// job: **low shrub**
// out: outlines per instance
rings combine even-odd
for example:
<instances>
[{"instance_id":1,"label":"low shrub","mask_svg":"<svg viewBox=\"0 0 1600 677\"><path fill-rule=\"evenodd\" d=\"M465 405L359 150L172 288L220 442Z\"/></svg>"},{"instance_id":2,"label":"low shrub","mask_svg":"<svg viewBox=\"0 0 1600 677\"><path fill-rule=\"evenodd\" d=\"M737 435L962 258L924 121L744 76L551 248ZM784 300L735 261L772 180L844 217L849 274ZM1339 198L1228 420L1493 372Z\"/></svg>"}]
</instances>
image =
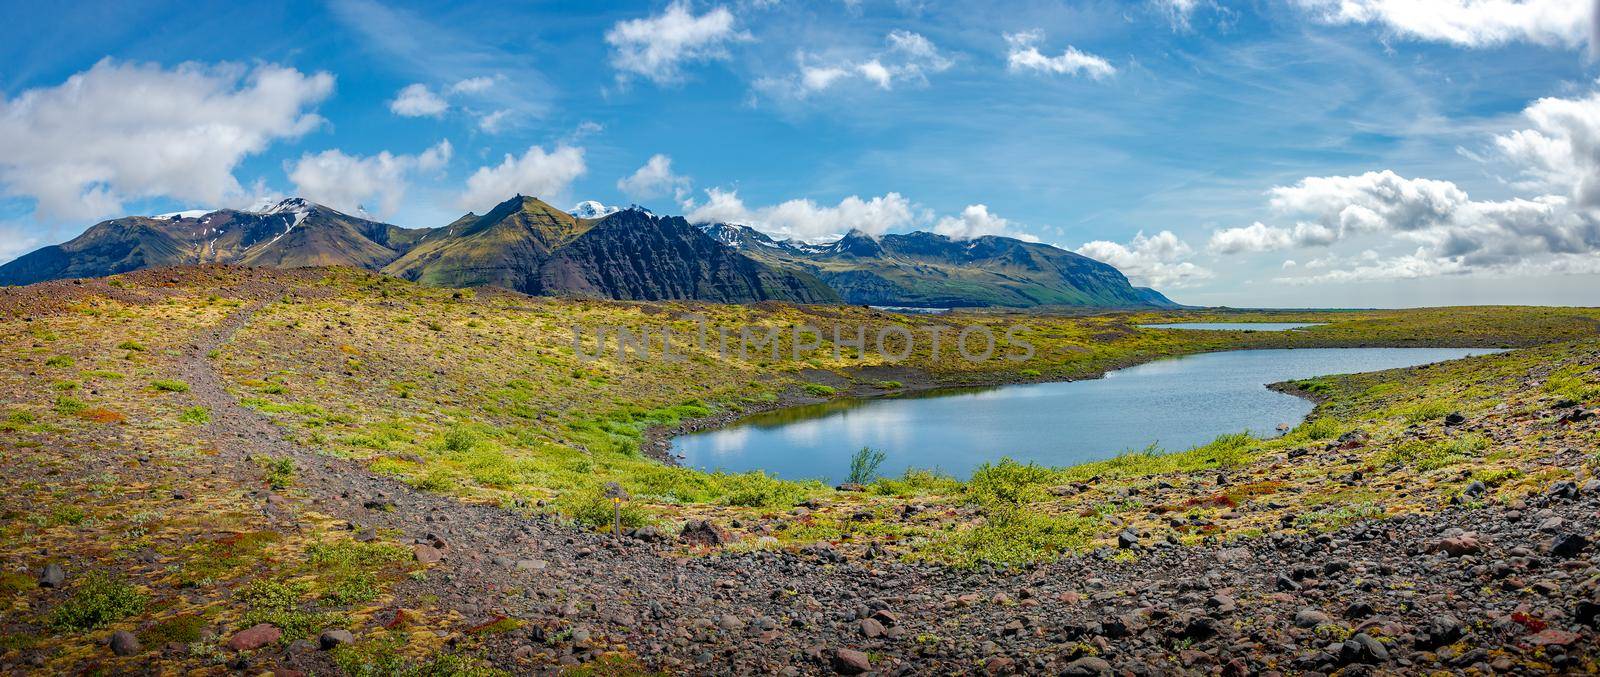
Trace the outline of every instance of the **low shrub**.
<instances>
[{"instance_id":1,"label":"low shrub","mask_svg":"<svg viewBox=\"0 0 1600 677\"><path fill-rule=\"evenodd\" d=\"M148 602L148 596L133 585L114 578L100 571L90 571L82 577L74 588L71 596L54 610L50 617L50 625L59 630L85 630L94 629L136 614L143 611Z\"/></svg>"}]
</instances>

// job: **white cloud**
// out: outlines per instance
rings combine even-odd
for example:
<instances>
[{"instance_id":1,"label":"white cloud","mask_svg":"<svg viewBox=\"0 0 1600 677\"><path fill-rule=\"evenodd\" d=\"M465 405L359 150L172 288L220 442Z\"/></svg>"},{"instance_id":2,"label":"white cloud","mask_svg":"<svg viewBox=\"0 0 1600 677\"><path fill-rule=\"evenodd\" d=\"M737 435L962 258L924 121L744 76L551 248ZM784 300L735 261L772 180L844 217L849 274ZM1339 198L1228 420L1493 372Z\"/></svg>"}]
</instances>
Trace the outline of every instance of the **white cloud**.
<instances>
[{"instance_id":1,"label":"white cloud","mask_svg":"<svg viewBox=\"0 0 1600 677\"><path fill-rule=\"evenodd\" d=\"M36 248L39 244L38 238L20 225L14 225L0 221L0 264L5 263Z\"/></svg>"},{"instance_id":2,"label":"white cloud","mask_svg":"<svg viewBox=\"0 0 1600 677\"><path fill-rule=\"evenodd\" d=\"M727 45L749 37L735 29L733 14L725 7L715 7L703 14L696 16L684 0L674 0L661 15L618 22L605 33L605 40L612 48L611 63L619 72L619 82L631 76L640 76L659 84L669 84L682 80L682 64L728 58Z\"/></svg>"},{"instance_id":3,"label":"white cloud","mask_svg":"<svg viewBox=\"0 0 1600 677\"><path fill-rule=\"evenodd\" d=\"M1038 242L1039 238L1028 233L1014 232L1011 221L990 212L985 204L976 204L965 207L959 216L945 216L934 223L933 232L959 240L966 240L988 235L1010 237L1030 242Z\"/></svg>"},{"instance_id":4,"label":"white cloud","mask_svg":"<svg viewBox=\"0 0 1600 677\"><path fill-rule=\"evenodd\" d=\"M1136 284L1160 289L1185 287L1214 276L1211 271L1186 260L1193 254L1193 249L1171 232L1164 230L1154 236L1147 236L1141 231L1127 244L1101 240L1089 242L1076 249L1076 253L1111 265L1119 270Z\"/></svg>"},{"instance_id":5,"label":"white cloud","mask_svg":"<svg viewBox=\"0 0 1600 677\"><path fill-rule=\"evenodd\" d=\"M401 89L390 103L389 108L392 113L404 117L437 117L443 114L449 107L448 103L441 97L433 92L425 85L418 83L409 85Z\"/></svg>"},{"instance_id":6,"label":"white cloud","mask_svg":"<svg viewBox=\"0 0 1600 677\"><path fill-rule=\"evenodd\" d=\"M477 122L480 130L486 133L493 134L497 133L503 130L510 119L513 111L502 109L480 115Z\"/></svg>"},{"instance_id":7,"label":"white cloud","mask_svg":"<svg viewBox=\"0 0 1600 677\"><path fill-rule=\"evenodd\" d=\"M643 200L670 194L680 201L690 188L690 179L673 173L670 158L663 154L656 154L631 175L618 180L617 188L637 200Z\"/></svg>"},{"instance_id":8,"label":"white cloud","mask_svg":"<svg viewBox=\"0 0 1600 677\"><path fill-rule=\"evenodd\" d=\"M104 59L58 86L30 89L9 100L0 99L0 193L36 199L39 214L47 218L94 218L120 213L126 199L164 196L196 204L234 204L248 197L232 173L244 157L265 150L274 140L299 137L324 121L308 109L332 93L335 78L327 73L304 74L294 69L268 64L254 66L183 64L169 70L154 64L133 64Z\"/></svg>"},{"instance_id":9,"label":"white cloud","mask_svg":"<svg viewBox=\"0 0 1600 677\"><path fill-rule=\"evenodd\" d=\"M1289 247L1293 242L1293 238L1288 230L1256 222L1249 226L1218 230L1213 233L1208 244L1208 250L1218 254L1230 254L1271 251Z\"/></svg>"},{"instance_id":10,"label":"white cloud","mask_svg":"<svg viewBox=\"0 0 1600 677\"><path fill-rule=\"evenodd\" d=\"M480 76L460 80L451 86L449 90L451 94L475 94L485 92L495 85L499 77Z\"/></svg>"},{"instance_id":11,"label":"white cloud","mask_svg":"<svg viewBox=\"0 0 1600 677\"><path fill-rule=\"evenodd\" d=\"M539 197L548 201L558 201L564 195L573 181L586 172L583 148L558 144L553 151L547 152L540 146L530 146L522 156L505 155L501 165L481 167L468 179L466 189L458 201L461 207L474 210L483 209L519 194Z\"/></svg>"},{"instance_id":12,"label":"white cloud","mask_svg":"<svg viewBox=\"0 0 1600 677\"><path fill-rule=\"evenodd\" d=\"M1320 21L1337 24L1379 24L1395 35L1418 40L1447 43L1470 48L1497 46L1512 42L1526 42L1548 46L1578 47L1588 39L1593 8L1588 0L1297 0L1299 4L1316 14Z\"/></svg>"},{"instance_id":13,"label":"white cloud","mask_svg":"<svg viewBox=\"0 0 1600 677\"><path fill-rule=\"evenodd\" d=\"M1579 205L1586 208L1600 207L1600 91L1584 97L1573 99L1543 98L1527 107L1522 114L1534 127L1496 137L1495 143L1504 156L1518 167L1527 180L1518 185L1522 188L1566 193Z\"/></svg>"},{"instance_id":14,"label":"white cloud","mask_svg":"<svg viewBox=\"0 0 1600 677\"><path fill-rule=\"evenodd\" d=\"M815 241L835 238L852 229L876 235L915 223L915 215L910 201L894 192L864 200L857 196L846 197L835 206L822 206L809 199L793 199L774 205L752 209L747 207L735 192L712 188L706 191L707 200L703 205L690 200L683 203L687 219L693 223L731 223L751 226L777 237Z\"/></svg>"},{"instance_id":15,"label":"white cloud","mask_svg":"<svg viewBox=\"0 0 1600 677\"><path fill-rule=\"evenodd\" d=\"M1175 27L1185 28L1189 27L1189 20L1199 4L1199 0L1151 0L1158 10L1165 14Z\"/></svg>"},{"instance_id":16,"label":"white cloud","mask_svg":"<svg viewBox=\"0 0 1600 677\"><path fill-rule=\"evenodd\" d=\"M1060 56L1048 57L1041 53L1035 44L1043 38L1040 31L1026 31L1004 35L1009 46L1008 70L1012 72L1034 71L1053 74L1084 75L1097 80L1114 75L1117 69L1102 57L1080 51L1069 45Z\"/></svg>"},{"instance_id":17,"label":"white cloud","mask_svg":"<svg viewBox=\"0 0 1600 677\"><path fill-rule=\"evenodd\" d=\"M443 141L417 155L395 155L385 151L373 156L353 156L334 149L315 154L306 153L291 165L287 163L285 169L298 195L348 213L364 209L379 219L393 214L399 207L413 173L439 170L448 162L453 150L448 140Z\"/></svg>"},{"instance_id":18,"label":"white cloud","mask_svg":"<svg viewBox=\"0 0 1600 677\"><path fill-rule=\"evenodd\" d=\"M882 90L890 90L898 83L926 84L928 74L943 72L953 66L953 61L942 54L934 44L921 34L897 29L887 35L885 48L869 55L852 58L820 57L803 51L796 53L797 72L791 76L760 78L753 86L758 90L778 98L803 99L810 95L856 79Z\"/></svg>"}]
</instances>

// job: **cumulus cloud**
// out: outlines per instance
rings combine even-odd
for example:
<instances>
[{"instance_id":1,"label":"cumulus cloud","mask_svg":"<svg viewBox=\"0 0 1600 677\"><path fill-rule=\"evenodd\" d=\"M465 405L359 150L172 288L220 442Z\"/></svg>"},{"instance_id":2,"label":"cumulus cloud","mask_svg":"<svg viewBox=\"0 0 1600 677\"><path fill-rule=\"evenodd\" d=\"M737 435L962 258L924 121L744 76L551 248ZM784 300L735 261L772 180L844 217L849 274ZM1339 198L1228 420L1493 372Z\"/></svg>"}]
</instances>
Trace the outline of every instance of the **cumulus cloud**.
<instances>
[{"instance_id":1,"label":"cumulus cloud","mask_svg":"<svg viewBox=\"0 0 1600 677\"><path fill-rule=\"evenodd\" d=\"M1536 191L1536 195L1499 200L1476 200L1451 181L1404 177L1388 169L1350 176L1312 177L1269 191L1271 209L1295 220L1292 228L1259 224L1213 232L1210 249L1221 254L1298 247L1325 247L1343 242L1379 239L1405 245L1410 253L1385 257L1374 253L1355 262L1326 256L1304 266L1329 271L1295 279L1322 282L1457 275L1545 274L1592 270L1591 262L1600 258L1600 93L1570 98L1544 98L1529 105L1522 114L1529 127L1493 137L1500 158L1519 174L1513 188Z\"/></svg>"},{"instance_id":2,"label":"cumulus cloud","mask_svg":"<svg viewBox=\"0 0 1600 677\"><path fill-rule=\"evenodd\" d=\"M1337 24L1376 24L1401 37L1473 48L1497 46L1512 42L1526 42L1548 46L1577 47L1588 39L1593 8L1589 0L1296 0L1323 22Z\"/></svg>"},{"instance_id":3,"label":"cumulus cloud","mask_svg":"<svg viewBox=\"0 0 1600 677\"><path fill-rule=\"evenodd\" d=\"M637 200L643 200L670 194L680 201L688 191L690 186L690 178L673 174L670 156L662 154L656 154L631 175L618 180L617 188Z\"/></svg>"},{"instance_id":4,"label":"cumulus cloud","mask_svg":"<svg viewBox=\"0 0 1600 677\"><path fill-rule=\"evenodd\" d=\"M1212 271L1186 260L1193 254L1193 249L1170 231L1164 230L1154 236L1147 236L1141 231L1127 244L1102 240L1088 242L1076 249L1076 253L1108 264L1117 268L1136 284L1158 288L1181 288L1212 277Z\"/></svg>"},{"instance_id":5,"label":"cumulus cloud","mask_svg":"<svg viewBox=\"0 0 1600 677\"><path fill-rule=\"evenodd\" d=\"M890 90L898 83L926 84L928 75L948 70L953 64L931 41L917 33L897 29L886 36L884 48L871 54L848 58L818 56L802 51L795 55L797 70L791 76L760 78L754 85L757 90L778 98L803 99L813 94L850 82L864 83L881 90Z\"/></svg>"},{"instance_id":6,"label":"cumulus cloud","mask_svg":"<svg viewBox=\"0 0 1600 677\"><path fill-rule=\"evenodd\" d=\"M0 193L36 200L39 214L46 218L94 218L120 213L125 199L166 197L197 204L234 204L249 198L232 173L244 157L263 151L275 140L299 137L324 122L309 109L333 92L334 76L323 72L308 75L297 70L269 64L255 66L183 64L169 70L154 64L123 63L105 59L57 86L31 89L10 100L0 99Z\"/></svg>"},{"instance_id":7,"label":"cumulus cloud","mask_svg":"<svg viewBox=\"0 0 1600 677\"><path fill-rule=\"evenodd\" d=\"M538 197L552 201L565 194L572 182L587 171L583 148L559 145L547 153L542 146L530 146L520 158L507 153L500 165L479 167L468 179L466 189L458 201L461 207L473 210L484 209L519 194Z\"/></svg>"},{"instance_id":8,"label":"cumulus cloud","mask_svg":"<svg viewBox=\"0 0 1600 677\"><path fill-rule=\"evenodd\" d=\"M675 0L659 15L617 22L606 32L605 39L612 49L610 62L618 72L618 80L624 82L631 77L642 77L658 84L669 84L680 81L684 64L728 58L727 45L750 37L735 29L735 17L726 7L716 6L702 15L695 15L686 1Z\"/></svg>"},{"instance_id":9,"label":"cumulus cloud","mask_svg":"<svg viewBox=\"0 0 1600 677\"><path fill-rule=\"evenodd\" d=\"M286 162L285 170L299 195L313 201L350 213L365 210L380 218L393 214L399 207L413 173L439 170L448 162L453 150L448 140L443 140L418 155L397 155L384 151L372 156L353 156L336 149L315 154L307 153L291 164Z\"/></svg>"},{"instance_id":10,"label":"cumulus cloud","mask_svg":"<svg viewBox=\"0 0 1600 677\"><path fill-rule=\"evenodd\" d=\"M1208 244L1208 249L1214 253L1223 254L1233 254L1249 252L1264 252L1286 248L1292 244L1293 238L1288 230L1256 222L1248 226L1219 230L1213 233Z\"/></svg>"},{"instance_id":11,"label":"cumulus cloud","mask_svg":"<svg viewBox=\"0 0 1600 677\"><path fill-rule=\"evenodd\" d=\"M1080 51L1070 45L1059 56L1049 57L1040 52L1036 44L1043 38L1042 32L1036 30L1008 34L1004 36L1009 45L1008 70L1014 73L1029 71L1053 74L1084 75L1097 80L1114 75L1117 69L1102 57Z\"/></svg>"},{"instance_id":12,"label":"cumulus cloud","mask_svg":"<svg viewBox=\"0 0 1600 677\"><path fill-rule=\"evenodd\" d=\"M1010 237L1036 243L1040 239L1030 234L1014 231L1011 221L990 212L985 204L976 204L965 207L960 215L943 217L934 224L933 231L938 234L947 236L953 239L964 240L989 235Z\"/></svg>"},{"instance_id":13,"label":"cumulus cloud","mask_svg":"<svg viewBox=\"0 0 1600 677\"><path fill-rule=\"evenodd\" d=\"M390 103L389 108L392 113L404 117L439 117L450 107L444 98L435 93L424 84L416 83L407 86L401 89Z\"/></svg>"},{"instance_id":14,"label":"cumulus cloud","mask_svg":"<svg viewBox=\"0 0 1600 677\"><path fill-rule=\"evenodd\" d=\"M898 193L893 192L866 200L854 195L845 198L834 206L821 205L809 199L793 199L774 205L756 208L748 208L734 191L711 188L706 191L706 202L700 203L690 200L684 202L686 217L692 223L730 223L750 226L777 237L816 241L836 238L852 229L875 235L913 224L916 218L910 201Z\"/></svg>"}]
</instances>

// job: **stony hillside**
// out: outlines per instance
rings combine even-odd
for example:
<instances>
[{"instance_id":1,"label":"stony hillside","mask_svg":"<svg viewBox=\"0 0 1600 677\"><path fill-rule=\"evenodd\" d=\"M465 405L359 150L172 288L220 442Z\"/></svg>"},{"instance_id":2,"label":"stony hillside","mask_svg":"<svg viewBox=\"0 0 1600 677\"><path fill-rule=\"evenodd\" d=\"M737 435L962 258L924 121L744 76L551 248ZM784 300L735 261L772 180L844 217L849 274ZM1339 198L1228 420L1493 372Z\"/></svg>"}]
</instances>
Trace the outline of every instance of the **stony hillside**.
<instances>
[{"instance_id":1,"label":"stony hillside","mask_svg":"<svg viewBox=\"0 0 1600 677\"><path fill-rule=\"evenodd\" d=\"M913 674L1587 673L1596 670L1600 510L1600 355L1595 310L1491 308L1248 315L1329 323L1310 332L1190 334L1136 328L1152 320L1217 319L1198 313L1037 317L1040 361L963 366L918 355L898 367L866 359L578 362L571 352L570 323L672 322L690 310L714 320L786 326L823 312L840 321L919 324L930 320L856 308L564 300L427 288L357 270L197 267L0 290L0 453L8 469L0 483L0 670L53 673L289 671L354 674ZM1405 344L1528 346L1506 353L1412 369L1281 384L1320 400L1310 420L1273 441L1230 436L1189 452L1129 454L1070 469L998 463L963 481L924 471L839 489L751 474L700 473L647 458L649 431L782 404L980 379L1080 378L1121 363L1204 349ZM600 488L609 480L627 487L623 539L604 533L613 516ZM941 322L990 323L994 315L953 314Z\"/></svg>"}]
</instances>

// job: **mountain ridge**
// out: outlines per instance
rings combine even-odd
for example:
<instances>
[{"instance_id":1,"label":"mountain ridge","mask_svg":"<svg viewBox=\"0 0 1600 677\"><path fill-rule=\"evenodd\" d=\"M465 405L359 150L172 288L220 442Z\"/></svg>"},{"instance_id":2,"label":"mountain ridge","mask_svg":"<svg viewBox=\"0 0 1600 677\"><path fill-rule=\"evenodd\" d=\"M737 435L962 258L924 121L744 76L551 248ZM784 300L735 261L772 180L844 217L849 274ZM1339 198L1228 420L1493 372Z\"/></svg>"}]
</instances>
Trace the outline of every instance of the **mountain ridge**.
<instances>
[{"instance_id":1,"label":"mountain ridge","mask_svg":"<svg viewBox=\"0 0 1600 677\"><path fill-rule=\"evenodd\" d=\"M493 285L528 293L633 300L690 299L737 303L771 300L796 302L925 307L999 306L1179 307L1157 291L1133 286L1115 267L1052 246L996 236L958 240L924 231L876 236L854 229L830 243L775 239L747 225L691 223L679 216L658 216L636 205L620 209L589 200L566 212L531 196L517 195L480 215L470 212L439 228L405 228L352 215L300 198L288 198L258 210L192 210L151 217L131 216L99 222L71 241L41 248L0 266L0 286L74 277L95 277L166 265L217 263L285 268L340 265L367 269L425 284L454 287Z\"/></svg>"}]
</instances>

